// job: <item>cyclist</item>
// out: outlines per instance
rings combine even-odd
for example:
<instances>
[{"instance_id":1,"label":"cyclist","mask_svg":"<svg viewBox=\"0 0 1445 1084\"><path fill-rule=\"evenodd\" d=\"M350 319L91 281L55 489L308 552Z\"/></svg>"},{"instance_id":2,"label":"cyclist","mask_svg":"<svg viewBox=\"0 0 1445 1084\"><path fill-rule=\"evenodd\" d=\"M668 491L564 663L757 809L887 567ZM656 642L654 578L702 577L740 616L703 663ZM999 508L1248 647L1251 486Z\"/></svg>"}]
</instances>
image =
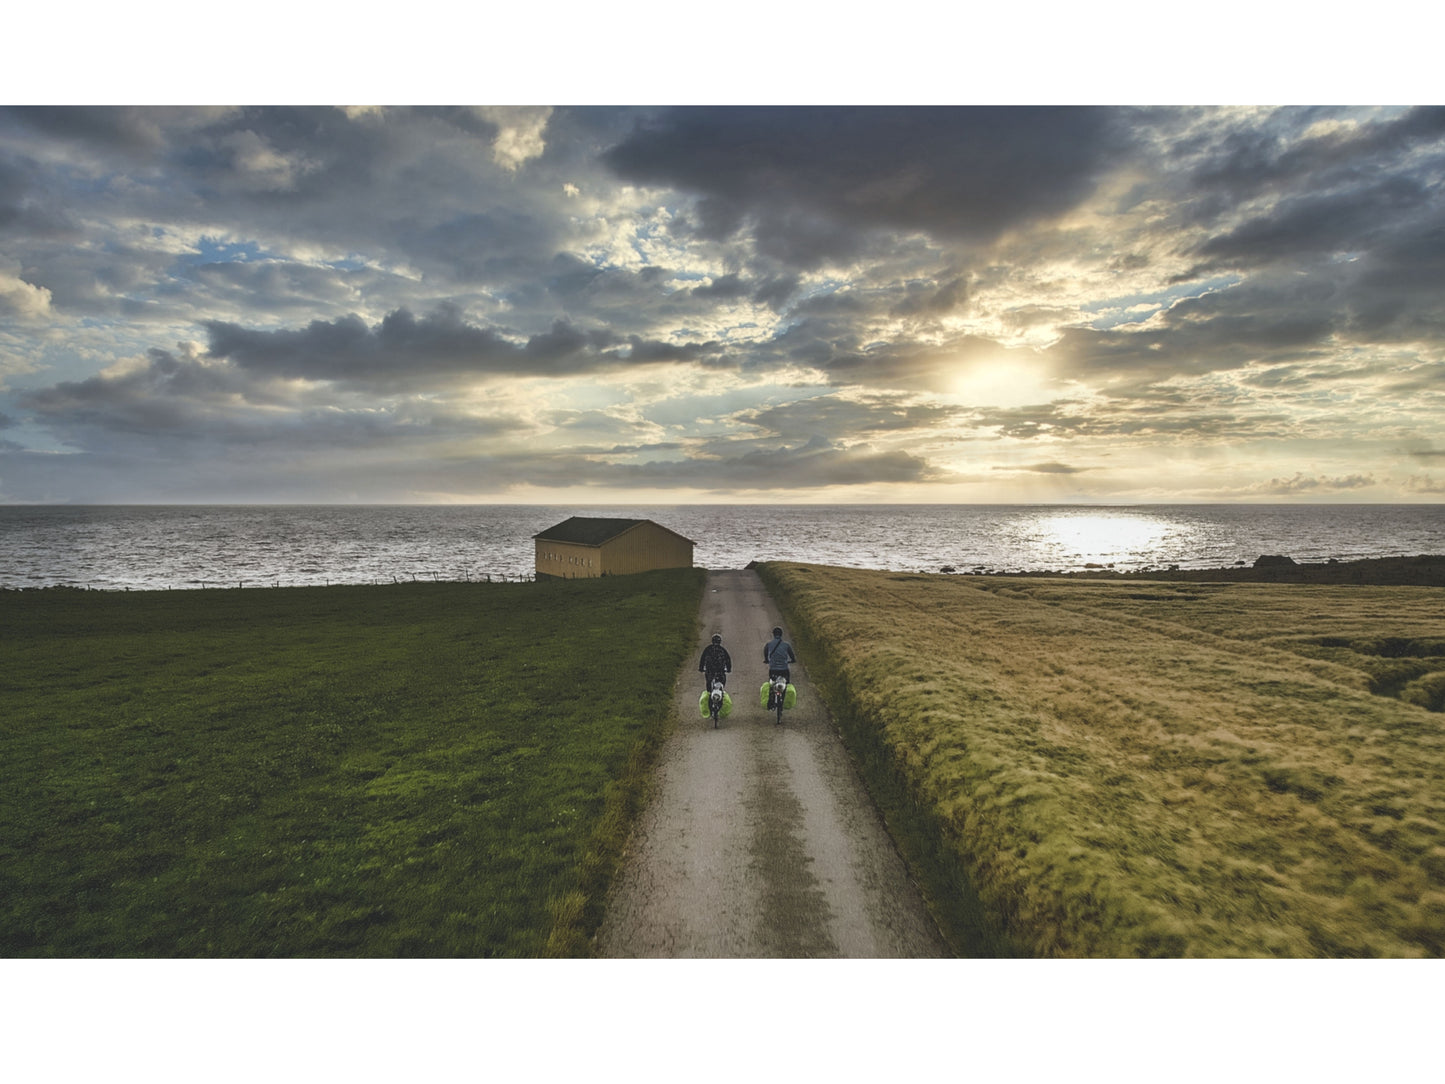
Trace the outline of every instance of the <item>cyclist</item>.
<instances>
[{"instance_id":1,"label":"cyclist","mask_svg":"<svg viewBox=\"0 0 1445 1084\"><path fill-rule=\"evenodd\" d=\"M773 639L765 644L763 650L763 657L769 668L768 679L770 683L780 676L790 682L790 664L797 661L791 644L783 639L783 631L781 627L773 627ZM770 690L768 708L771 709L775 706L774 695Z\"/></svg>"},{"instance_id":2,"label":"cyclist","mask_svg":"<svg viewBox=\"0 0 1445 1084\"><path fill-rule=\"evenodd\" d=\"M730 655L722 645L721 635L714 634L709 645L703 650L698 669L705 674L705 691L711 691L714 680L726 685L726 675L731 669Z\"/></svg>"}]
</instances>

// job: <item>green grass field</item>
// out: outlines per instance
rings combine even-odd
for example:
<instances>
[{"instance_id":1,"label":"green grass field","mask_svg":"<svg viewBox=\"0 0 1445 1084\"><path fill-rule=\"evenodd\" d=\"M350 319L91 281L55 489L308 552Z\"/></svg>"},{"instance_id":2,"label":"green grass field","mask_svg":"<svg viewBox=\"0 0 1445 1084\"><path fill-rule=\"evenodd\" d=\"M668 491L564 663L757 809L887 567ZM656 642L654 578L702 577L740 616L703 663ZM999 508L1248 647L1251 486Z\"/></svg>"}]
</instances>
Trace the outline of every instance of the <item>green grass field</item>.
<instances>
[{"instance_id":1,"label":"green grass field","mask_svg":"<svg viewBox=\"0 0 1445 1084\"><path fill-rule=\"evenodd\" d=\"M671 706L674 677L692 646L704 572L686 570L586 581L109 593L57 589L0 593L0 954L7 956L123 957L522 956L583 954Z\"/></svg>"},{"instance_id":2,"label":"green grass field","mask_svg":"<svg viewBox=\"0 0 1445 1084\"><path fill-rule=\"evenodd\" d=\"M774 564L760 570L789 617L806 661L925 885L941 923L963 952L1094 957L1440 957L1445 942L1445 592L1434 588L935 576Z\"/></svg>"}]
</instances>

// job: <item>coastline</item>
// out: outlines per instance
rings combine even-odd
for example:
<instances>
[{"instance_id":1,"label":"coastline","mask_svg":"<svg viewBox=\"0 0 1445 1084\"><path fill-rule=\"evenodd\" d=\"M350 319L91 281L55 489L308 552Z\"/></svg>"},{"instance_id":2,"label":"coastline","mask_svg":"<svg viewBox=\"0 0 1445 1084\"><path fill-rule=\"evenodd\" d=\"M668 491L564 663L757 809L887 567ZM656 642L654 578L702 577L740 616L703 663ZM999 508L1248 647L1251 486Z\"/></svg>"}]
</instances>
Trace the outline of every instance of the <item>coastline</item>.
<instances>
[{"instance_id":1,"label":"coastline","mask_svg":"<svg viewBox=\"0 0 1445 1084\"><path fill-rule=\"evenodd\" d=\"M1240 582L1394 586L1445 586L1445 555L1420 555L1309 563L1298 563L1286 558L1272 561L1262 558L1253 565L1214 569L1116 570L1107 567L1073 572L1039 571L990 572L966 572L958 574L1013 578L1055 577L1060 578L1187 582Z\"/></svg>"},{"instance_id":2,"label":"coastline","mask_svg":"<svg viewBox=\"0 0 1445 1084\"><path fill-rule=\"evenodd\" d=\"M1078 571L1032 570L997 571L982 567L960 571L951 566L917 570L906 575L946 575L998 579L1096 579L1116 581L1218 583L1287 583L1328 585L1445 587L1445 555L1421 555L1305 563L1286 558L1262 559L1254 564L1212 569L1147 569L1122 571L1106 567ZM130 592L130 587L93 587L71 584L12 586L0 584L0 592L62 590ZM249 590L289 587L395 586L387 583L361 584L342 581L321 585L251 581ZM432 577L420 582L464 582L459 580ZM210 587L223 589L234 585L229 582L213 582ZM766 562L753 560L744 567L753 569ZM202 589L207 585L199 584L181 589ZM800 562L828 567L825 562ZM134 590L167 590L163 587ZM519 575L517 583L528 579ZM467 582L482 583L479 578Z\"/></svg>"}]
</instances>

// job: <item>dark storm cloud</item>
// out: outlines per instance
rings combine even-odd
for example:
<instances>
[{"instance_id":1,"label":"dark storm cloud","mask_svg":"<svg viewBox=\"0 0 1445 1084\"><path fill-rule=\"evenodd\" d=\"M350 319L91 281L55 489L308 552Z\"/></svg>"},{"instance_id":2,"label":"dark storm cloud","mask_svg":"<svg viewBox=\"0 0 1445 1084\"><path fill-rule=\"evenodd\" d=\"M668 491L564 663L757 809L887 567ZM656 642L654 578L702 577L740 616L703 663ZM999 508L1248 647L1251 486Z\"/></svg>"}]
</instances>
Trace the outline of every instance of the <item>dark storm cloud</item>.
<instances>
[{"instance_id":1,"label":"dark storm cloud","mask_svg":"<svg viewBox=\"0 0 1445 1084\"><path fill-rule=\"evenodd\" d=\"M195 444L270 445L279 454L303 449L384 446L398 448L420 441L499 435L525 428L520 419L504 414L478 418L428 400L404 399L386 404L347 408L325 398L312 403L227 366L208 364L161 350L151 350L146 364L119 375L98 376L20 394L18 402L57 431L95 453L125 447L134 450L171 446L177 441Z\"/></svg>"},{"instance_id":2,"label":"dark storm cloud","mask_svg":"<svg viewBox=\"0 0 1445 1084\"><path fill-rule=\"evenodd\" d=\"M4 111L18 122L42 135L59 140L132 152L152 152L163 146L164 138L158 121L165 117L168 111L118 106L27 106L10 108Z\"/></svg>"},{"instance_id":3,"label":"dark storm cloud","mask_svg":"<svg viewBox=\"0 0 1445 1084\"><path fill-rule=\"evenodd\" d=\"M583 330L565 320L556 320L550 329L519 340L493 328L470 324L455 307L444 306L419 319L406 309L397 310L372 327L354 315L331 321L315 321L300 330L259 331L220 321L206 322L210 356L231 361L240 369L253 373L381 388L429 386L492 373L540 376L574 375L634 364L681 360L713 351L710 345L657 343L636 337L624 339L609 330Z\"/></svg>"},{"instance_id":4,"label":"dark storm cloud","mask_svg":"<svg viewBox=\"0 0 1445 1084\"><path fill-rule=\"evenodd\" d=\"M760 282L753 296L754 301L768 306L776 311L782 310L788 301L798 289L801 283L801 278L793 273L788 275L770 276Z\"/></svg>"},{"instance_id":5,"label":"dark storm cloud","mask_svg":"<svg viewBox=\"0 0 1445 1084\"><path fill-rule=\"evenodd\" d=\"M708 284L692 288L689 292L692 297L697 298L728 300L736 300L747 296L756 289L746 283L738 273L734 272L723 276Z\"/></svg>"},{"instance_id":6,"label":"dark storm cloud","mask_svg":"<svg viewBox=\"0 0 1445 1084\"><path fill-rule=\"evenodd\" d=\"M624 179L642 184L674 186L702 197L694 230L701 236L721 241L750 225L763 252L795 266L811 267L858 250L856 231L871 229L918 231L952 239L987 241L1014 227L1061 214L1090 193L1098 175L1125 146L1128 137L1109 111L1084 107L1066 108L719 108L695 107L669 110L646 120L602 158Z\"/></svg>"},{"instance_id":7,"label":"dark storm cloud","mask_svg":"<svg viewBox=\"0 0 1445 1084\"><path fill-rule=\"evenodd\" d=\"M1268 213L1250 219L1229 232L1212 237L1195 250L1205 260L1191 272L1198 277L1226 269L1295 262L1302 257L1318 258L1335 254L1370 250L1402 229L1414 228L1414 218L1421 212L1438 208L1438 189L1414 177L1391 176L1357 188L1321 195L1311 193L1286 199Z\"/></svg>"},{"instance_id":8,"label":"dark storm cloud","mask_svg":"<svg viewBox=\"0 0 1445 1084\"><path fill-rule=\"evenodd\" d=\"M399 248L444 266L459 279L478 281L505 281L520 274L534 274L539 270L532 261L555 243L555 228L542 222L535 214L500 207L483 212L464 215L415 230L404 227L398 233ZM583 286L598 269L578 263L592 273L579 276L577 282ZM559 286L566 286L565 280L559 279Z\"/></svg>"},{"instance_id":9,"label":"dark storm cloud","mask_svg":"<svg viewBox=\"0 0 1445 1084\"><path fill-rule=\"evenodd\" d=\"M1363 342L1385 341L1438 340L1445 332L1445 208L1438 207L1434 221L1407 233L1403 231L1356 262L1358 273L1351 285L1349 321L1345 331L1351 339Z\"/></svg>"},{"instance_id":10,"label":"dark storm cloud","mask_svg":"<svg viewBox=\"0 0 1445 1084\"><path fill-rule=\"evenodd\" d=\"M940 282L914 282L906 285L904 296L893 304L891 314L895 316L932 316L945 315L962 307L968 298L967 282L960 276L956 276Z\"/></svg>"},{"instance_id":11,"label":"dark storm cloud","mask_svg":"<svg viewBox=\"0 0 1445 1084\"><path fill-rule=\"evenodd\" d=\"M50 168L7 145L4 128L0 124L0 240L12 245L74 244L85 239L85 224L66 185L58 184Z\"/></svg>"},{"instance_id":12,"label":"dark storm cloud","mask_svg":"<svg viewBox=\"0 0 1445 1084\"><path fill-rule=\"evenodd\" d=\"M1329 109L1281 109L1259 124L1229 124L1216 139L1183 139L1172 148L1176 157L1198 156L1190 179L1197 190L1223 192L1231 205L1268 193L1300 188L1321 189L1339 185L1359 189L1372 184L1383 168L1416 168L1408 157L1421 148L1436 151L1445 134L1445 108L1432 106L1411 109L1390 120L1367 119L1356 125L1332 126L1312 135L1310 128L1318 122L1334 121L1342 111Z\"/></svg>"},{"instance_id":13,"label":"dark storm cloud","mask_svg":"<svg viewBox=\"0 0 1445 1084\"><path fill-rule=\"evenodd\" d=\"M146 364L117 376L96 376L81 381L65 382L18 395L19 403L61 432L82 435L88 430L148 434L201 429L207 417L213 423L242 397L245 385L234 373L197 364L160 349L150 350Z\"/></svg>"},{"instance_id":14,"label":"dark storm cloud","mask_svg":"<svg viewBox=\"0 0 1445 1084\"><path fill-rule=\"evenodd\" d=\"M627 341L627 362L636 364L670 362L686 362L714 366L732 364L723 345L715 342L678 344L653 340L645 340L637 336L628 336Z\"/></svg>"},{"instance_id":15,"label":"dark storm cloud","mask_svg":"<svg viewBox=\"0 0 1445 1084\"><path fill-rule=\"evenodd\" d=\"M1234 286L1183 299L1155 316L1148 324L1109 329L1065 328L1053 350L1082 376L1095 378L1124 377L1162 379L1170 375L1194 375L1240 368L1251 363L1275 363L1323 357L1332 351L1332 337L1348 325L1351 311L1347 271L1338 268L1329 274L1260 276Z\"/></svg>"},{"instance_id":16,"label":"dark storm cloud","mask_svg":"<svg viewBox=\"0 0 1445 1084\"><path fill-rule=\"evenodd\" d=\"M552 260L532 291L520 290L513 296L526 296L531 306L584 314L620 330L633 326L677 328L706 323L738 304L750 301L780 308L797 288L796 279L750 278L734 272L698 285L675 288L673 271L652 265L635 270L628 268L601 268L569 254L560 254Z\"/></svg>"},{"instance_id":17,"label":"dark storm cloud","mask_svg":"<svg viewBox=\"0 0 1445 1084\"><path fill-rule=\"evenodd\" d=\"M939 356L937 348L917 345L910 339L875 340L866 333L880 301L849 295L830 295L811 299L793 309L792 314L797 317L766 343L755 344L739 362L744 372L768 372L786 364L823 373L832 383L882 387L897 390L933 385L937 381Z\"/></svg>"},{"instance_id":18,"label":"dark storm cloud","mask_svg":"<svg viewBox=\"0 0 1445 1084\"><path fill-rule=\"evenodd\" d=\"M60 223L52 215L38 209L39 186L33 163L25 163L8 154L0 145L0 236L23 229L29 235L41 235L55 233Z\"/></svg>"},{"instance_id":19,"label":"dark storm cloud","mask_svg":"<svg viewBox=\"0 0 1445 1084\"><path fill-rule=\"evenodd\" d=\"M1348 111L1280 110L1259 126L1234 125L1216 142L1187 147L1179 153L1201 157L1179 204L1201 222L1223 221L1189 250L1195 264L1175 279L1188 282L1225 271L1252 275L1261 270L1305 280L1290 301L1302 315L1317 307L1319 293L1330 292L1327 315L1334 333L1356 340L1408 340L1445 331L1445 205L1439 197L1445 182L1445 108L1416 108L1391 119L1353 118ZM1271 319L1267 300L1252 311L1257 324Z\"/></svg>"},{"instance_id":20,"label":"dark storm cloud","mask_svg":"<svg viewBox=\"0 0 1445 1084\"><path fill-rule=\"evenodd\" d=\"M602 268L591 262L569 253L560 253L552 258L540 277L540 283L544 288L553 307L599 309L615 313L637 307L657 308L666 303L663 296L670 276L664 268L649 266L636 271L623 268Z\"/></svg>"}]
</instances>

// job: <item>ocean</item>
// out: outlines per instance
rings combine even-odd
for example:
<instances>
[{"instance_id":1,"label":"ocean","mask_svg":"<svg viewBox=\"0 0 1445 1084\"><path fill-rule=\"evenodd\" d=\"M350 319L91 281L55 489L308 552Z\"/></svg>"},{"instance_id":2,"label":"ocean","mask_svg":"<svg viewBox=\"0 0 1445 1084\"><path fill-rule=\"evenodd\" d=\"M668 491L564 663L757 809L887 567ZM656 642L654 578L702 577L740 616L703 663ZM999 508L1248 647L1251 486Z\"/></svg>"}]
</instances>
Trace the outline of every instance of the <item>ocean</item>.
<instances>
[{"instance_id":1,"label":"ocean","mask_svg":"<svg viewBox=\"0 0 1445 1084\"><path fill-rule=\"evenodd\" d=\"M533 535L572 515L649 518L695 541L694 564L711 569L741 568L758 559L912 571L1064 571L1231 567L1267 554L1283 554L1302 562L1445 553L1445 505L1202 505L1092 506L949 505L411 506L214 506L0 506L0 589L62 585L100 589L150 589L529 578L534 570Z\"/></svg>"}]
</instances>

